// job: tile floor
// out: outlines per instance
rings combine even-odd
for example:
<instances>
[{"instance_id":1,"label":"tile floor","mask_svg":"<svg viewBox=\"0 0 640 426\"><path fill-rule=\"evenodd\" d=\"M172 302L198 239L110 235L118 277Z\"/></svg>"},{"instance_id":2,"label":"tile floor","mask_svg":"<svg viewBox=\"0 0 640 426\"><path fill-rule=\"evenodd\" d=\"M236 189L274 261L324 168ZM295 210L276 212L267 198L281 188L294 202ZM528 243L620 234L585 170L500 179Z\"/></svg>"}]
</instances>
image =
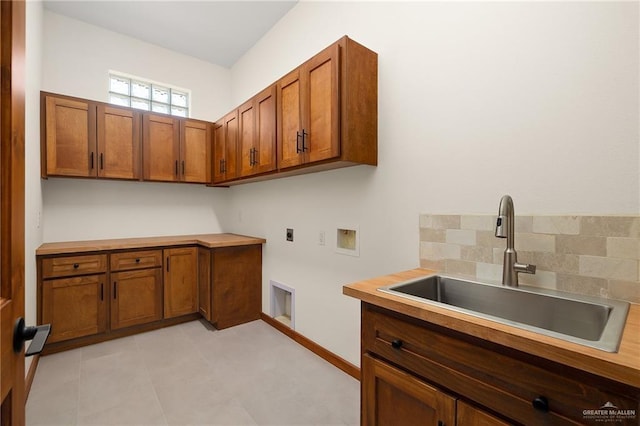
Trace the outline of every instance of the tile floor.
<instances>
[{"instance_id":1,"label":"tile floor","mask_svg":"<svg viewBox=\"0 0 640 426\"><path fill-rule=\"evenodd\" d=\"M293 341L262 321L256 321L219 332L200 320L179 325L47 356L41 358L27 403L27 425L247 425L359 425L359 382Z\"/></svg>"}]
</instances>

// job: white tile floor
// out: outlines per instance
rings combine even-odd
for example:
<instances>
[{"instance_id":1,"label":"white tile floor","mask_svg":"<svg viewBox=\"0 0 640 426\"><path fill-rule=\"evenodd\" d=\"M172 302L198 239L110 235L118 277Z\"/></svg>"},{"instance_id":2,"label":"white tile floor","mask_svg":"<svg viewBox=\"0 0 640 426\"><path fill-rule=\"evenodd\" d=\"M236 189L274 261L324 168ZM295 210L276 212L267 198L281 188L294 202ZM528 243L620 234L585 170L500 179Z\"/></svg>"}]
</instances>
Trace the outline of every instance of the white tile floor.
<instances>
[{"instance_id":1,"label":"white tile floor","mask_svg":"<svg viewBox=\"0 0 640 426\"><path fill-rule=\"evenodd\" d=\"M27 425L268 425L359 425L359 382L310 352L262 321L257 321L218 332L200 320L47 356L41 358L27 403Z\"/></svg>"}]
</instances>

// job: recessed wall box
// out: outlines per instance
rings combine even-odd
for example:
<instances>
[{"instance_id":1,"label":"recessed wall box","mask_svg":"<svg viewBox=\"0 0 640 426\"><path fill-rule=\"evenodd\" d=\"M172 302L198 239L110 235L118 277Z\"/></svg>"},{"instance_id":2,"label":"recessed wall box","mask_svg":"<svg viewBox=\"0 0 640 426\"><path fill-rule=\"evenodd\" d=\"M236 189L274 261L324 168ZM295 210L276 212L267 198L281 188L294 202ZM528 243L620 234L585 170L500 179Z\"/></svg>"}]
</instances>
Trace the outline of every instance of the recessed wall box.
<instances>
[{"instance_id":1,"label":"recessed wall box","mask_svg":"<svg viewBox=\"0 0 640 426\"><path fill-rule=\"evenodd\" d=\"M272 317L286 325L292 329L295 329L295 289L278 282L270 280L270 290L271 298L270 313Z\"/></svg>"},{"instance_id":2,"label":"recessed wall box","mask_svg":"<svg viewBox=\"0 0 640 426\"><path fill-rule=\"evenodd\" d=\"M336 239L336 252L341 254L345 254L353 256L359 256L359 236L358 227L352 226L347 227L341 227L337 228Z\"/></svg>"}]
</instances>

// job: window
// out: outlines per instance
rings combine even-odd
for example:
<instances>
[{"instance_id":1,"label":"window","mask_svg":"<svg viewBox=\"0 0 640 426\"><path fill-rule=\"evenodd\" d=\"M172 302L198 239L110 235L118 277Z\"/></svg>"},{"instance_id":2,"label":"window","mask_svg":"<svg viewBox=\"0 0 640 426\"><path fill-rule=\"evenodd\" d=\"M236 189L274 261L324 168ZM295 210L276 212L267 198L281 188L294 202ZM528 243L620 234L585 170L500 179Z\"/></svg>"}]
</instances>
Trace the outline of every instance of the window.
<instances>
[{"instance_id":1,"label":"window","mask_svg":"<svg viewBox=\"0 0 640 426\"><path fill-rule=\"evenodd\" d=\"M113 104L183 117L189 117L190 91L148 81L136 77L128 76L112 72L109 75L109 102Z\"/></svg>"}]
</instances>

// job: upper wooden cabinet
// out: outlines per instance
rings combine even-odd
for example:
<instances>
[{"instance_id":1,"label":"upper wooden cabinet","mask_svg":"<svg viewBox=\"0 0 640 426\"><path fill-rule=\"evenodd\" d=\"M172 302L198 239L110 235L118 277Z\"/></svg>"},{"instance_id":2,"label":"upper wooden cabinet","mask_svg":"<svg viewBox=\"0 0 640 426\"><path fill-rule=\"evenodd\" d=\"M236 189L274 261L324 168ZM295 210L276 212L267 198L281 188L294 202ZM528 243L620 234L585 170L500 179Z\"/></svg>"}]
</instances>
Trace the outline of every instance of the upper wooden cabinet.
<instances>
[{"instance_id":1,"label":"upper wooden cabinet","mask_svg":"<svg viewBox=\"0 0 640 426\"><path fill-rule=\"evenodd\" d=\"M195 120L180 120L180 153L181 181L195 183L207 183L211 182L211 125L207 122Z\"/></svg>"},{"instance_id":2,"label":"upper wooden cabinet","mask_svg":"<svg viewBox=\"0 0 640 426\"><path fill-rule=\"evenodd\" d=\"M278 82L279 116L278 136L279 168L282 169L307 163L329 159L340 156L339 107L338 101L339 91L338 80L340 48L339 44L334 44L286 76Z\"/></svg>"},{"instance_id":3,"label":"upper wooden cabinet","mask_svg":"<svg viewBox=\"0 0 640 426\"><path fill-rule=\"evenodd\" d=\"M180 129L178 119L170 116L145 113L143 117L143 161L144 179L154 181L180 181L179 167L180 147Z\"/></svg>"},{"instance_id":4,"label":"upper wooden cabinet","mask_svg":"<svg viewBox=\"0 0 640 426\"><path fill-rule=\"evenodd\" d=\"M238 144L239 148L240 176L244 177L274 171L276 167L276 86L272 85L238 108L239 127Z\"/></svg>"},{"instance_id":5,"label":"upper wooden cabinet","mask_svg":"<svg viewBox=\"0 0 640 426\"><path fill-rule=\"evenodd\" d=\"M234 110L215 123L214 128L213 181L215 183L223 182L234 179L238 176L238 163L237 159L238 151L238 111Z\"/></svg>"},{"instance_id":6,"label":"upper wooden cabinet","mask_svg":"<svg viewBox=\"0 0 640 426\"><path fill-rule=\"evenodd\" d=\"M54 176L93 177L116 179L140 179L140 113L127 108L121 108L79 99L43 93L43 110L42 177Z\"/></svg>"}]
</instances>

